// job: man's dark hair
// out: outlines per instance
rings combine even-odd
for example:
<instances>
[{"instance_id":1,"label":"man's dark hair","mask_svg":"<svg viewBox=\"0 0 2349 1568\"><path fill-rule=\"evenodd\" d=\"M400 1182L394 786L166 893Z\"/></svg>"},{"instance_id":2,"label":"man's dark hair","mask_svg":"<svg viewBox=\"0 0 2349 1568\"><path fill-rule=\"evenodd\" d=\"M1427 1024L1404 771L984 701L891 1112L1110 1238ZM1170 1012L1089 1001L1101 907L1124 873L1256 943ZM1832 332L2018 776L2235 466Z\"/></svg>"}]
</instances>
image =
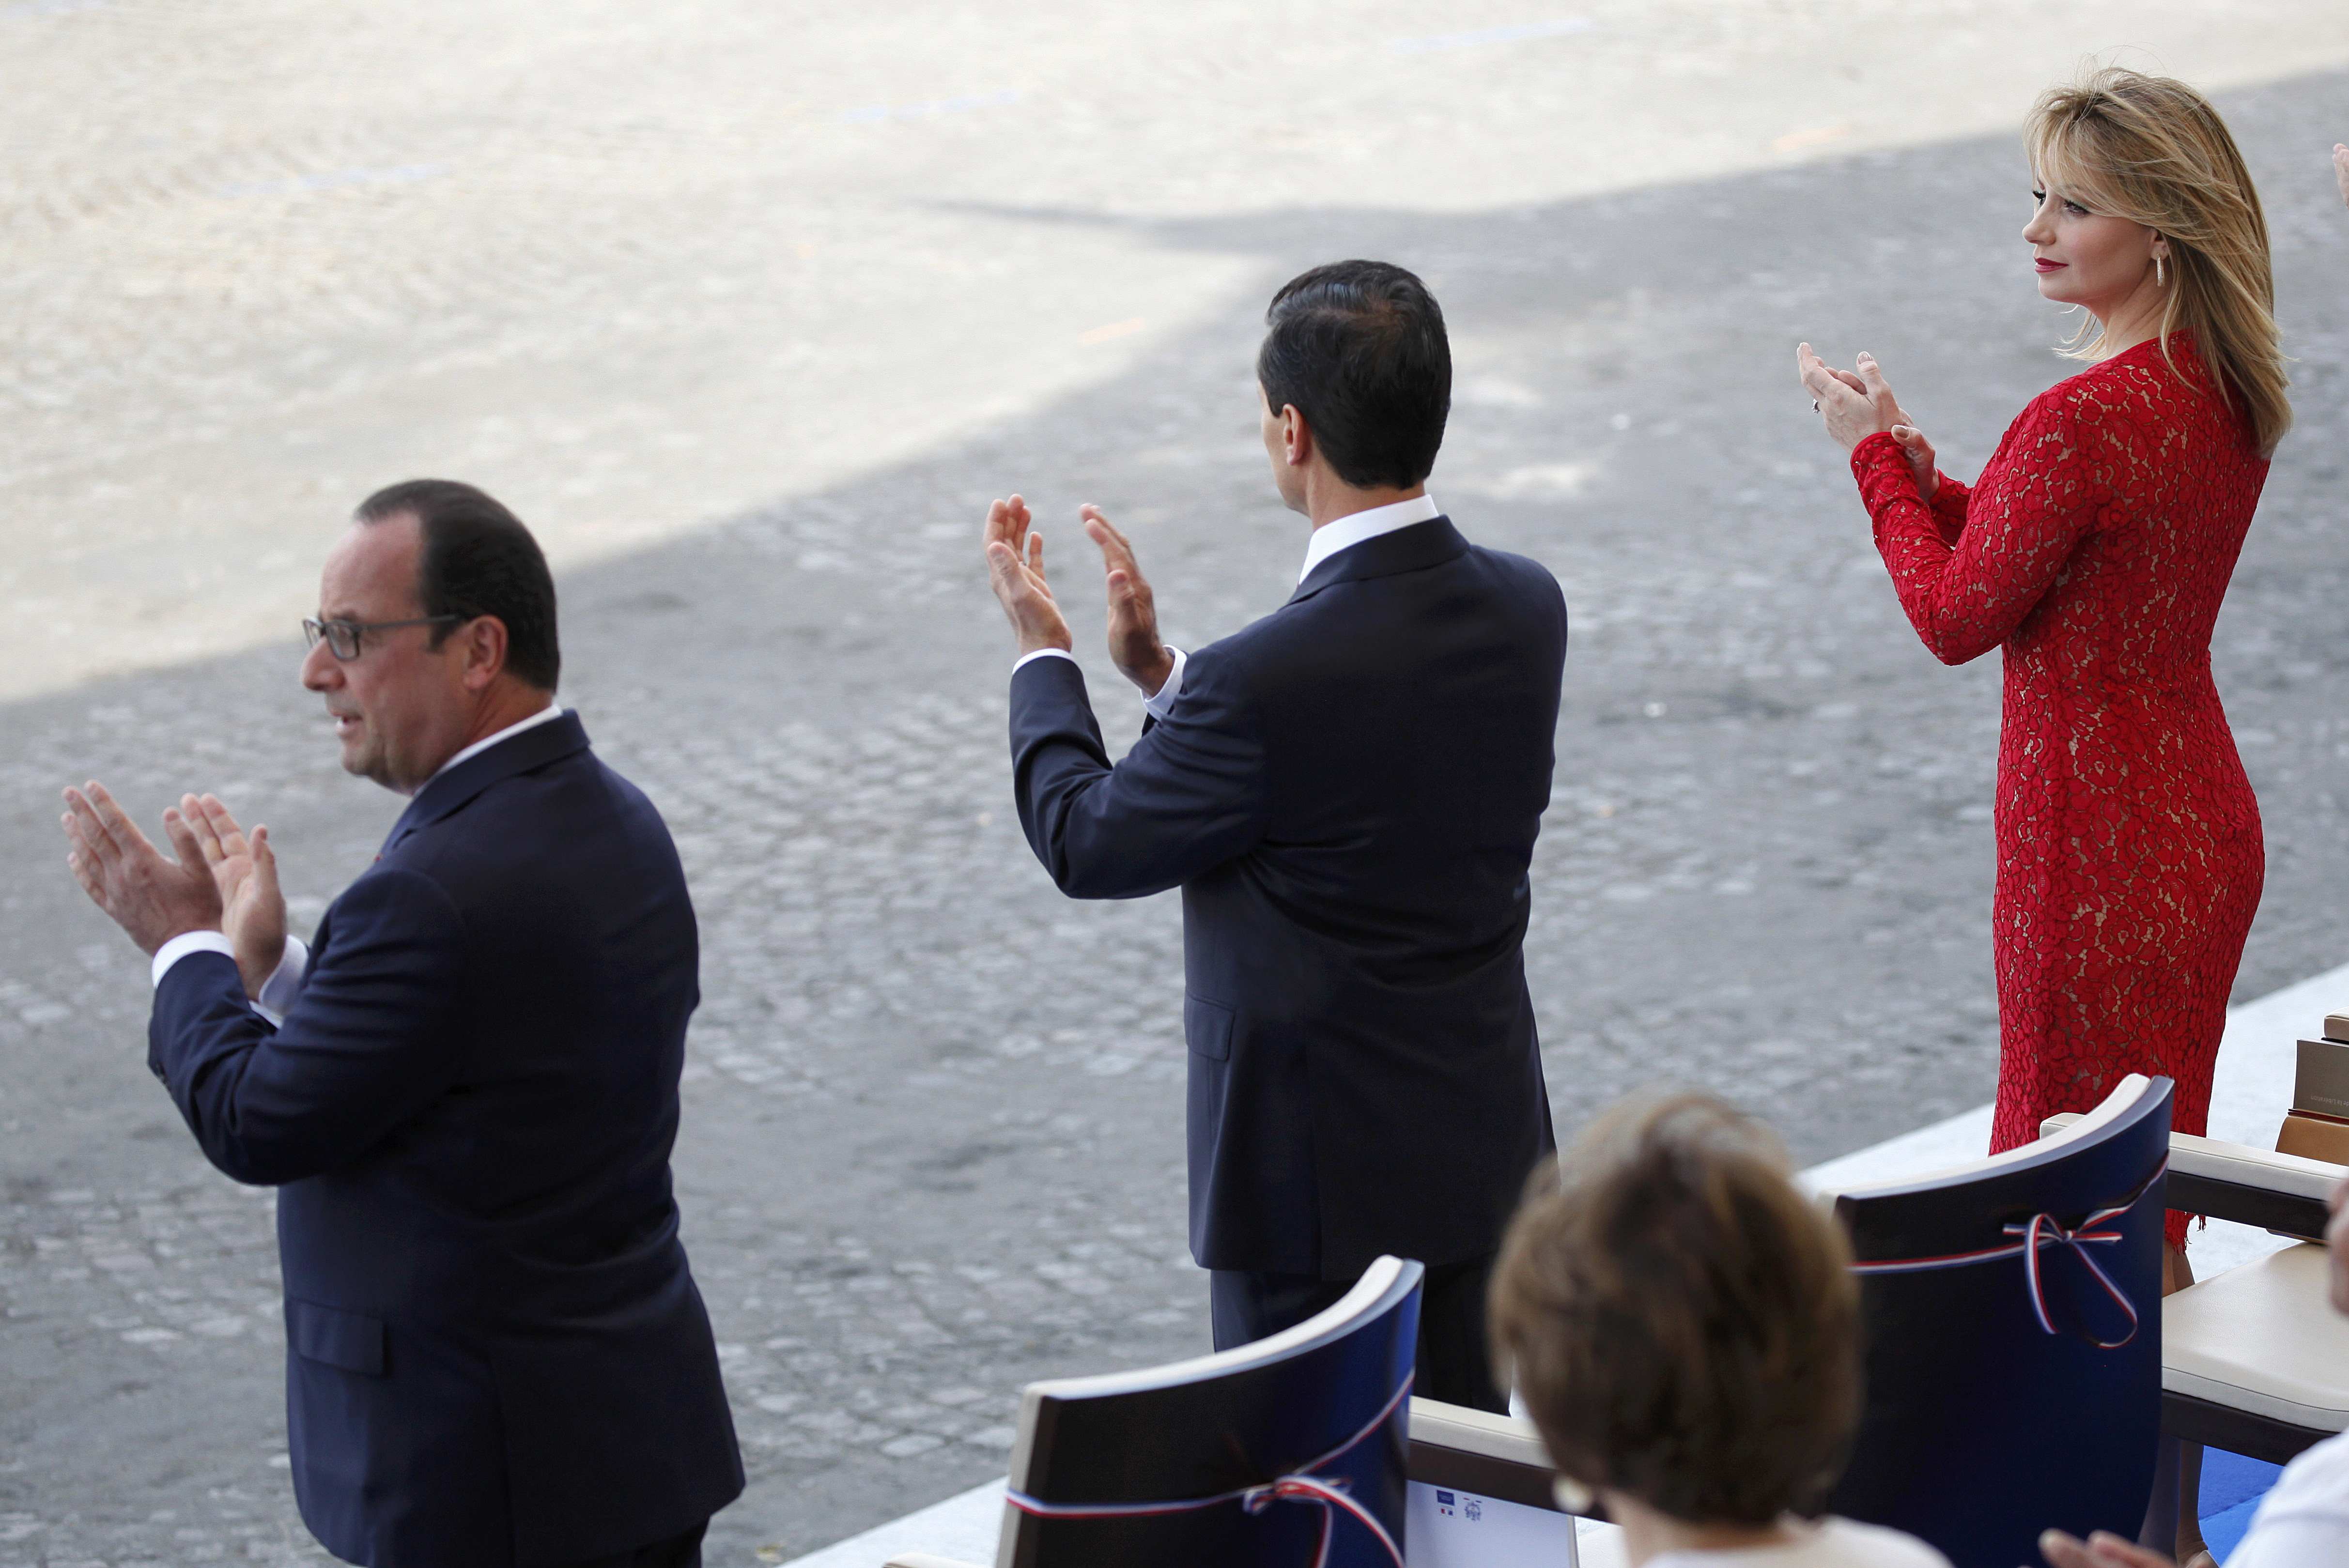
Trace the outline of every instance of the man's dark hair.
<instances>
[{"instance_id":1,"label":"man's dark hair","mask_svg":"<svg viewBox=\"0 0 2349 1568\"><path fill-rule=\"evenodd\" d=\"M357 521L370 524L405 514L417 519L421 537L418 590L423 614L499 618L507 630L507 669L531 686L551 692L557 686L561 663L554 585L543 552L529 531L506 507L476 487L457 481L425 479L393 484L367 498L355 513ZM436 627L431 645L437 648L455 627Z\"/></svg>"},{"instance_id":2,"label":"man's dark hair","mask_svg":"<svg viewBox=\"0 0 2349 1568\"><path fill-rule=\"evenodd\" d=\"M1268 330L1259 353L1257 374L1273 413L1290 404L1299 409L1338 476L1351 486L1408 488L1423 481L1434 465L1448 414L1452 375L1446 332L1439 304L1417 275L1390 263L1353 259L1316 267L1291 280L1277 293L1267 313Z\"/></svg>"}]
</instances>

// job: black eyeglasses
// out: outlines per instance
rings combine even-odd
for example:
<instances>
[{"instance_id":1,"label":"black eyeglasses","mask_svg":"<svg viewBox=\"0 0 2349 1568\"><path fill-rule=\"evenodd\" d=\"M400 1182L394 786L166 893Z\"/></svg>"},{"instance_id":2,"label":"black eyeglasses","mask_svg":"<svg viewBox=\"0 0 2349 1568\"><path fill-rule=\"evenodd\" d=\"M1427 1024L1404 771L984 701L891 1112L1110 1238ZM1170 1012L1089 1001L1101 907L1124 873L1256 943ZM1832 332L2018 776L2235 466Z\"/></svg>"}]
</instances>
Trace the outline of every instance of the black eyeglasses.
<instances>
[{"instance_id":1,"label":"black eyeglasses","mask_svg":"<svg viewBox=\"0 0 2349 1568\"><path fill-rule=\"evenodd\" d=\"M362 634L414 626L460 623L470 618L453 614L397 621L362 624L341 620L322 621L305 618L302 623L307 646L315 648L322 639L327 643L334 656L340 661L355 660L360 654Z\"/></svg>"}]
</instances>

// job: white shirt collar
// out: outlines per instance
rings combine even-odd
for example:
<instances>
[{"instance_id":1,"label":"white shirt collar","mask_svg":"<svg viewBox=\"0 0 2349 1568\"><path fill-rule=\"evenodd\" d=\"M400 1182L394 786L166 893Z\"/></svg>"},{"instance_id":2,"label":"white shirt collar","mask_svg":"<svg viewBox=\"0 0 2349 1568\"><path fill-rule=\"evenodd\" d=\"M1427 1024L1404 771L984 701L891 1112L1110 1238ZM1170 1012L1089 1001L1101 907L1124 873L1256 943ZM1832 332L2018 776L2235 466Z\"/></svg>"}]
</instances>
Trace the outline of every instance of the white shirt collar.
<instances>
[{"instance_id":1,"label":"white shirt collar","mask_svg":"<svg viewBox=\"0 0 2349 1568\"><path fill-rule=\"evenodd\" d=\"M1333 554L1375 537L1443 515L1433 498L1423 495L1360 511L1333 520L1313 531L1299 580L1300 583L1321 563Z\"/></svg>"},{"instance_id":2,"label":"white shirt collar","mask_svg":"<svg viewBox=\"0 0 2349 1568\"><path fill-rule=\"evenodd\" d=\"M432 778L436 779L460 764L496 745L526 730L552 721L563 716L565 711L559 703L550 700L548 706L536 713L463 748L438 769Z\"/></svg>"}]
</instances>

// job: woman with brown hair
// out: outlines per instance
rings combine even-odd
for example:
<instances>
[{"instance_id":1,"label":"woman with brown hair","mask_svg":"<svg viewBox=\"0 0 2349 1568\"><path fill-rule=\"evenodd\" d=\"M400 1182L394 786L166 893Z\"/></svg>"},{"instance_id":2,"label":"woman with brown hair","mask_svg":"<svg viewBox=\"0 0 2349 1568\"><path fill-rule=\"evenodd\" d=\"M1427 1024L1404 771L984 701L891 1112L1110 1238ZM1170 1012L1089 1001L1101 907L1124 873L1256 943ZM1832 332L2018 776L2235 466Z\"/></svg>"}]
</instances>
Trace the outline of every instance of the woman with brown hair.
<instances>
[{"instance_id":1,"label":"woman with brown hair","mask_svg":"<svg viewBox=\"0 0 2349 1568\"><path fill-rule=\"evenodd\" d=\"M1992 1151L2031 1141L2047 1115L2090 1109L2129 1072L2174 1078L2178 1131L2203 1133L2225 1009L2264 879L2261 820L2210 673L2209 636L2276 447L2291 423L2261 205L2231 135L2202 95L2177 81L2112 67L2041 97L2028 125L2035 210L2024 231L2043 296L2085 312L2072 356L2092 363L2025 407L1971 488L1947 477L1868 354L1851 373L1829 369L1804 344L1798 364L1831 436L1847 449L1883 559L1911 623L1932 653L1951 665L2004 647L2004 694L1995 817L1998 871L1992 917L2002 1052ZM2168 1230L2169 1281L2185 1284L2186 1215L2172 1212Z\"/></svg>"},{"instance_id":2,"label":"woman with brown hair","mask_svg":"<svg viewBox=\"0 0 2349 1568\"><path fill-rule=\"evenodd\" d=\"M1814 1515L1842 1470L1863 1404L1858 1296L1842 1230L1791 1183L1783 1148L1766 1130L1711 1097L1685 1095L1618 1105L1591 1124L1558 1162L1557 1184L1534 1191L1514 1219L1500 1253L1488 1302L1498 1381L1516 1387L1557 1470L1561 1503L1587 1512L1595 1498L1622 1529L1630 1568L1948 1568L1940 1553L1899 1531Z\"/></svg>"}]
</instances>

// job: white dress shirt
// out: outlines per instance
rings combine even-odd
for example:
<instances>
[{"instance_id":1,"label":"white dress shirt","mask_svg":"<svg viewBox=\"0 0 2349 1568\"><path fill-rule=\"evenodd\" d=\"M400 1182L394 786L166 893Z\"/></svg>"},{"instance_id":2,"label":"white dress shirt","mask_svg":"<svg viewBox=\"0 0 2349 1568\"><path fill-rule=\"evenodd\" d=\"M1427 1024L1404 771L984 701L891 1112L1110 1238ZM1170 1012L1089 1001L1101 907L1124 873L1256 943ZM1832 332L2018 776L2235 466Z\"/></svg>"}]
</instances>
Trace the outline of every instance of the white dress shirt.
<instances>
[{"instance_id":1,"label":"white dress shirt","mask_svg":"<svg viewBox=\"0 0 2349 1568\"><path fill-rule=\"evenodd\" d=\"M281 962L251 1005L274 1026L281 1024L306 971L310 953L305 942L288 933ZM158 987L172 965L191 953L212 952L234 958L233 944L221 930L202 930L184 933L167 941L154 954L150 967L151 984ZM552 701L545 708L460 749L437 769L426 785L460 763L520 733L558 718L566 710Z\"/></svg>"},{"instance_id":2,"label":"white dress shirt","mask_svg":"<svg viewBox=\"0 0 2349 1568\"><path fill-rule=\"evenodd\" d=\"M438 777L492 747L527 730L553 721L562 717L566 710L558 703L550 701L548 705L537 712L460 749L441 765L427 781L427 786Z\"/></svg>"},{"instance_id":3,"label":"white dress shirt","mask_svg":"<svg viewBox=\"0 0 2349 1568\"><path fill-rule=\"evenodd\" d=\"M1648 1568L1949 1568L1948 1558L1929 1544L1901 1532L1831 1516L1816 1522L1785 1521L1793 1539L1784 1543L1762 1547L1668 1551L1649 1558Z\"/></svg>"},{"instance_id":4,"label":"white dress shirt","mask_svg":"<svg viewBox=\"0 0 2349 1568\"><path fill-rule=\"evenodd\" d=\"M1423 495L1340 517L1313 530L1299 579L1299 584L1324 561L1346 549L1402 528L1433 520L1443 514L1432 496ZM1159 691L1144 699L1145 709L1153 717L1165 719L1182 689L1186 656L1180 649L1167 646L1174 666ZM1013 672L1036 659L1049 657L1074 658L1068 650L1047 648L1030 652L1015 661Z\"/></svg>"},{"instance_id":5,"label":"white dress shirt","mask_svg":"<svg viewBox=\"0 0 2349 1568\"><path fill-rule=\"evenodd\" d=\"M2230 1568L2331 1568L2349 1560L2349 1433L2319 1442L2292 1460L2253 1515L2248 1531L2228 1561Z\"/></svg>"},{"instance_id":6,"label":"white dress shirt","mask_svg":"<svg viewBox=\"0 0 2349 1568\"><path fill-rule=\"evenodd\" d=\"M1423 495L1337 518L1313 531L1299 580L1300 584L1315 569L1332 555L1373 538L1443 515L1433 496Z\"/></svg>"}]
</instances>

